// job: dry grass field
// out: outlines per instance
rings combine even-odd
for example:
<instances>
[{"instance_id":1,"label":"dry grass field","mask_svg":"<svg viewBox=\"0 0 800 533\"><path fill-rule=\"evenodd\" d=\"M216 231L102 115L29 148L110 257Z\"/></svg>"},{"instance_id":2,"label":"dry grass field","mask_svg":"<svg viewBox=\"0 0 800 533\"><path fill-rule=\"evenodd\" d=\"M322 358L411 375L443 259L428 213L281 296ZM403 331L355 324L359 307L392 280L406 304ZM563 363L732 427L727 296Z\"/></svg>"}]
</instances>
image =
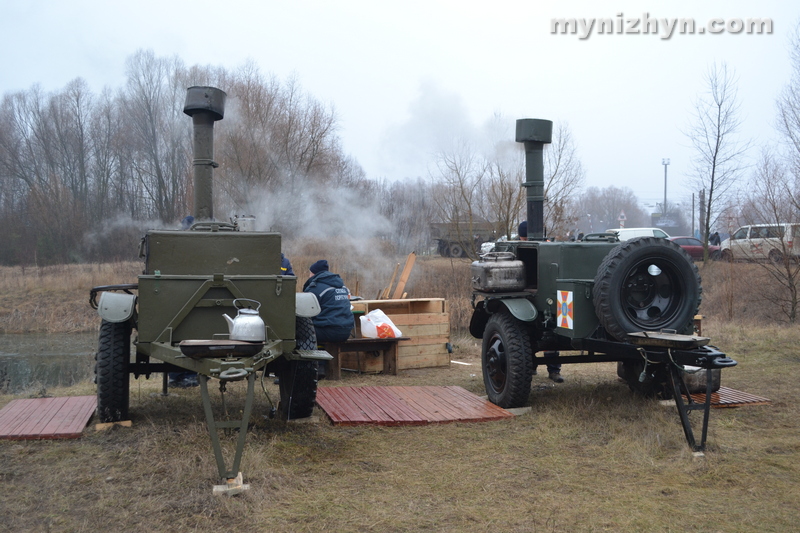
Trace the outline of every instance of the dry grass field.
<instances>
[{"instance_id":1,"label":"dry grass field","mask_svg":"<svg viewBox=\"0 0 800 533\"><path fill-rule=\"evenodd\" d=\"M530 412L502 422L444 424L420 427L335 427L316 409L317 423L285 424L264 418L270 403L259 391L241 469L252 490L235 498L212 496L211 486L219 481L197 388L160 396L160 379L131 381L131 427L99 432L87 427L82 438L69 441L0 441L0 529L11 531L310 531L454 531L539 532L606 531L713 532L798 531L797 510L800 505L800 412L795 385L800 380L799 327L777 324L752 277L760 275L756 265L736 265L727 273L713 263L704 268L704 333L740 364L722 373L723 385L772 399L772 405L713 410L706 457L693 458L674 410L632 395L616 377L614 364L571 365L564 368L567 383L556 385L540 375L534 378ZM42 322L62 320L65 330L87 330L97 326L87 302L89 286L133 281L140 266L133 264L61 267L64 271L0 269L0 329L6 332L36 330ZM403 371L397 376L345 374L341 382L321 382L321 386L395 385L458 385L482 396L478 342L455 333L453 359L471 364ZM409 285L409 297L447 297L454 327L464 326L469 315L468 262L420 258ZM335 269L368 298L387 282L398 259L369 272L342 257L327 256ZM734 296L746 307L745 316L721 319L721 307ZM47 392L51 395L93 395L91 383ZM297 272L320 256L312 251L291 256ZM236 383L228 406L236 406L242 391ZM20 396L0 396L0 407ZM277 398L277 386L265 383L272 398ZM77 282L67 271L74 268L83 277ZM232 450L233 436L222 439Z\"/></svg>"}]
</instances>

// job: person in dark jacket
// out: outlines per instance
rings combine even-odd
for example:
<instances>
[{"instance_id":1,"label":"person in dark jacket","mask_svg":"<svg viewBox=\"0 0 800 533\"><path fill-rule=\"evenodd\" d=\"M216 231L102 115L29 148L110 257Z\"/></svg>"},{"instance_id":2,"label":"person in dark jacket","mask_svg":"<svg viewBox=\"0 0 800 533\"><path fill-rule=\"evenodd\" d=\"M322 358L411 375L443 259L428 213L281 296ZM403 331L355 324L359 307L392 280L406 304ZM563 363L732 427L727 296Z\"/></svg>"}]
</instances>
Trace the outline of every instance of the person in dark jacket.
<instances>
[{"instance_id":1,"label":"person in dark jacket","mask_svg":"<svg viewBox=\"0 0 800 533\"><path fill-rule=\"evenodd\" d=\"M281 275L295 276L290 261L282 252L281 255Z\"/></svg>"},{"instance_id":2,"label":"person in dark jacket","mask_svg":"<svg viewBox=\"0 0 800 533\"><path fill-rule=\"evenodd\" d=\"M338 274L330 272L328 262L324 259L316 262L310 266L310 276L303 286L303 292L309 292L316 295L321 309L320 313L312 318L318 342L343 342L349 337L354 325L354 320L349 297L349 291Z\"/></svg>"}]
</instances>

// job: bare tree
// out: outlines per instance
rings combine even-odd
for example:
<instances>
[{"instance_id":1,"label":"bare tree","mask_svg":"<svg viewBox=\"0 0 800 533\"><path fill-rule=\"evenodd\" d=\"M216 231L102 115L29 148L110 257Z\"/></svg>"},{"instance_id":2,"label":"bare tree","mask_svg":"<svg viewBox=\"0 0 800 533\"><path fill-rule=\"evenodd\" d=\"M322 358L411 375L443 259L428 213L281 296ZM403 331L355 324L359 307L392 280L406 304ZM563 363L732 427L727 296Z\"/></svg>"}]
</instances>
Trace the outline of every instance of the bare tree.
<instances>
[{"instance_id":1,"label":"bare tree","mask_svg":"<svg viewBox=\"0 0 800 533\"><path fill-rule=\"evenodd\" d=\"M184 68L180 60L159 58L151 51L139 51L127 61L128 83L124 103L128 125L136 151L136 157L130 161L132 171L141 184L150 208L149 216L158 217L164 222L173 223L181 218L188 210L187 189L191 174L189 139L187 133L189 126L182 112L186 87L180 75Z\"/></svg>"},{"instance_id":2,"label":"bare tree","mask_svg":"<svg viewBox=\"0 0 800 533\"><path fill-rule=\"evenodd\" d=\"M573 228L578 218L571 206L575 199L576 192L579 191L585 179L585 173L577 153L577 148L568 124L564 122L555 122L551 144L544 149L545 202L544 206L545 226L549 235L566 235L569 230Z\"/></svg>"},{"instance_id":3,"label":"bare tree","mask_svg":"<svg viewBox=\"0 0 800 533\"><path fill-rule=\"evenodd\" d=\"M524 167L521 162L521 151L520 160L513 166L505 164L499 159L490 162L487 169L489 181L487 188L487 201L495 223L495 230L498 235L505 235L508 239L516 230L516 224L525 206L525 193L520 185L523 181Z\"/></svg>"},{"instance_id":4,"label":"bare tree","mask_svg":"<svg viewBox=\"0 0 800 533\"><path fill-rule=\"evenodd\" d=\"M513 142L513 133L510 127L514 122L496 114L490 124L495 139L490 139L494 148L487 158L488 181L486 188L487 211L491 220L496 221L498 233L510 236L516 229L517 223L525 216L526 192L520 185L524 180L524 152L521 144ZM564 122L555 124L552 141L544 150L544 225L549 236L565 235L575 224L577 220L571 206L585 179L585 173L577 153L577 148L568 125Z\"/></svg>"},{"instance_id":5,"label":"bare tree","mask_svg":"<svg viewBox=\"0 0 800 533\"><path fill-rule=\"evenodd\" d=\"M800 177L800 22L795 27L792 38L790 52L790 59L792 67L792 76L790 82L785 86L778 99L777 104L778 113L777 122L777 129L784 137L788 151L792 171L794 175Z\"/></svg>"},{"instance_id":6,"label":"bare tree","mask_svg":"<svg viewBox=\"0 0 800 533\"><path fill-rule=\"evenodd\" d=\"M433 176L438 185L435 189L433 198L440 220L451 228L468 257L474 258L477 252L474 237L478 224L486 224L485 201L485 192L486 180L489 173L487 161L466 141L455 142L452 150L439 152L436 158L436 172Z\"/></svg>"},{"instance_id":7,"label":"bare tree","mask_svg":"<svg viewBox=\"0 0 800 533\"><path fill-rule=\"evenodd\" d=\"M580 214L579 221L579 230L584 233L599 232L618 227L620 213L624 212L626 217L626 225L632 227L649 225L647 214L639 205L638 199L633 191L627 187L621 188L611 186L601 189L592 186L584 191L578 198L574 207L574 211Z\"/></svg>"},{"instance_id":8,"label":"bare tree","mask_svg":"<svg viewBox=\"0 0 800 533\"><path fill-rule=\"evenodd\" d=\"M724 205L726 197L744 169L741 165L741 157L749 147L749 142L741 142L737 136L741 123L737 93L736 79L732 70L723 63L711 67L705 77L706 90L697 97L695 104L693 123L685 133L690 140L694 148L693 172L696 188L705 190L705 212L702 218L704 225L701 229L704 246L704 258L708 260L708 241L711 227L715 225L721 213L720 206Z\"/></svg>"},{"instance_id":9,"label":"bare tree","mask_svg":"<svg viewBox=\"0 0 800 533\"><path fill-rule=\"evenodd\" d=\"M750 184L748 197L743 203L744 222L748 224L770 224L781 226L792 219L798 208L797 202L798 194L795 178L771 152L764 150ZM770 260L760 264L782 289L772 297L790 323L796 323L800 306L800 264L797 260L797 253L792 246L792 236L782 234L784 228L780 229L783 238L776 239L775 248L770 254ZM797 239L800 235L794 235Z\"/></svg>"}]
</instances>

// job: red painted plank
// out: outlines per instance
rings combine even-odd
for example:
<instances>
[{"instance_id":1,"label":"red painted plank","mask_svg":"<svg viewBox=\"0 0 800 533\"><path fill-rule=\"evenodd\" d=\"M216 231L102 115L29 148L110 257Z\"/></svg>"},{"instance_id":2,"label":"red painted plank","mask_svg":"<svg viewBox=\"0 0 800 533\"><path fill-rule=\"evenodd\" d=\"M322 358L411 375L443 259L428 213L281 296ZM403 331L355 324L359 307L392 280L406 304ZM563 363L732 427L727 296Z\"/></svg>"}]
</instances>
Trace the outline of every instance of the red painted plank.
<instances>
[{"instance_id":1,"label":"red painted plank","mask_svg":"<svg viewBox=\"0 0 800 533\"><path fill-rule=\"evenodd\" d=\"M720 387L719 390L711 395L711 406L719 408L730 407L734 407L744 405L761 405L770 404L771 400L767 398L754 395L748 393L725 387ZM691 395L693 401L699 403L705 403L705 393L696 393Z\"/></svg>"},{"instance_id":2,"label":"red painted plank","mask_svg":"<svg viewBox=\"0 0 800 533\"><path fill-rule=\"evenodd\" d=\"M364 423L369 422L369 418L361 410L358 405L338 388L319 388L317 392L317 402L324 411L329 414L336 423Z\"/></svg>"},{"instance_id":3,"label":"red painted plank","mask_svg":"<svg viewBox=\"0 0 800 533\"><path fill-rule=\"evenodd\" d=\"M472 422L503 419L514 415L472 394L460 387L446 387L426 386L418 387L392 386L390 387L325 387L318 390L317 403L331 418L334 424L343 425L369 424L382 425L420 425L428 423L436 423L460 421Z\"/></svg>"},{"instance_id":4,"label":"red painted plank","mask_svg":"<svg viewBox=\"0 0 800 533\"><path fill-rule=\"evenodd\" d=\"M476 416L497 419L510 418L515 416L506 410L482 398L478 397L459 386L450 386L446 388L455 396L461 399L464 403L463 405L471 411L474 409Z\"/></svg>"},{"instance_id":5,"label":"red painted plank","mask_svg":"<svg viewBox=\"0 0 800 533\"><path fill-rule=\"evenodd\" d=\"M43 398L30 401L37 402L37 409L17 430L17 435L38 435L43 427L53 418L64 403L65 398Z\"/></svg>"},{"instance_id":6,"label":"red painted plank","mask_svg":"<svg viewBox=\"0 0 800 533\"><path fill-rule=\"evenodd\" d=\"M370 421L370 418L367 414L356 401L346 393L348 391L337 389L330 389L330 394L340 412L340 418L342 422L355 423L366 423Z\"/></svg>"},{"instance_id":7,"label":"red painted plank","mask_svg":"<svg viewBox=\"0 0 800 533\"><path fill-rule=\"evenodd\" d=\"M423 425L427 423L427 420L412 409L405 403L401 397L382 387L370 387L369 394L372 399L381 406L397 425Z\"/></svg>"},{"instance_id":8,"label":"red painted plank","mask_svg":"<svg viewBox=\"0 0 800 533\"><path fill-rule=\"evenodd\" d=\"M358 388L353 390L353 394L359 404L369 415L371 420L382 425L399 425L405 422L404 418L401 413L390 408L391 403L384 401L379 397L376 398L372 390L368 387Z\"/></svg>"},{"instance_id":9,"label":"red painted plank","mask_svg":"<svg viewBox=\"0 0 800 533\"><path fill-rule=\"evenodd\" d=\"M81 436L83 429L95 410L97 399L93 396L78 397L46 398L14 400L0 410L0 438L15 439L76 438Z\"/></svg>"},{"instance_id":10,"label":"red painted plank","mask_svg":"<svg viewBox=\"0 0 800 533\"><path fill-rule=\"evenodd\" d=\"M409 396L410 400L415 402L427 415L430 421L434 422L455 421L460 419L460 414L458 410L450 408L445 399L437 396L435 392L428 387L422 387L417 394Z\"/></svg>"},{"instance_id":11,"label":"red painted plank","mask_svg":"<svg viewBox=\"0 0 800 533\"><path fill-rule=\"evenodd\" d=\"M458 410L457 420L467 422L477 421L494 418L502 418L514 416L502 409L505 416L497 414L497 407L490 403L474 396L468 397L451 388L446 388L443 390L436 390L430 391L433 396L437 398Z\"/></svg>"},{"instance_id":12,"label":"red painted plank","mask_svg":"<svg viewBox=\"0 0 800 533\"><path fill-rule=\"evenodd\" d=\"M93 396L85 396L83 397L69 397L57 414L49 423L42 428L40 432L43 437L60 435L64 436L68 435L76 437L80 435L85 427L88 419L87 413L90 417L96 407L96 398Z\"/></svg>"},{"instance_id":13,"label":"red painted plank","mask_svg":"<svg viewBox=\"0 0 800 533\"><path fill-rule=\"evenodd\" d=\"M24 424L30 414L35 412L36 406L34 403L21 400L13 400L0 411L0 436L8 434L13 434L20 425Z\"/></svg>"}]
</instances>

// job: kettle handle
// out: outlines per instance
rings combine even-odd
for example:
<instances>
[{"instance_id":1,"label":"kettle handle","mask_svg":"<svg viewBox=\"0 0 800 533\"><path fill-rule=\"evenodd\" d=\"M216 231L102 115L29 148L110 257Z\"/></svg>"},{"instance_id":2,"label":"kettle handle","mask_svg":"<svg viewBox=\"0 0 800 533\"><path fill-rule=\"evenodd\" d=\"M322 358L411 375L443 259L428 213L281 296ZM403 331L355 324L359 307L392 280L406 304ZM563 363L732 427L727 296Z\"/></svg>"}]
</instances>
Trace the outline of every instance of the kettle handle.
<instances>
[{"instance_id":1,"label":"kettle handle","mask_svg":"<svg viewBox=\"0 0 800 533\"><path fill-rule=\"evenodd\" d=\"M233 304L236 309L242 309L245 307L241 307L237 306L237 302L251 302L256 304L256 306L255 310L257 311L259 310L261 305L258 301L250 299L243 298L233 299ZM248 308L252 308L253 307L247 306Z\"/></svg>"}]
</instances>

